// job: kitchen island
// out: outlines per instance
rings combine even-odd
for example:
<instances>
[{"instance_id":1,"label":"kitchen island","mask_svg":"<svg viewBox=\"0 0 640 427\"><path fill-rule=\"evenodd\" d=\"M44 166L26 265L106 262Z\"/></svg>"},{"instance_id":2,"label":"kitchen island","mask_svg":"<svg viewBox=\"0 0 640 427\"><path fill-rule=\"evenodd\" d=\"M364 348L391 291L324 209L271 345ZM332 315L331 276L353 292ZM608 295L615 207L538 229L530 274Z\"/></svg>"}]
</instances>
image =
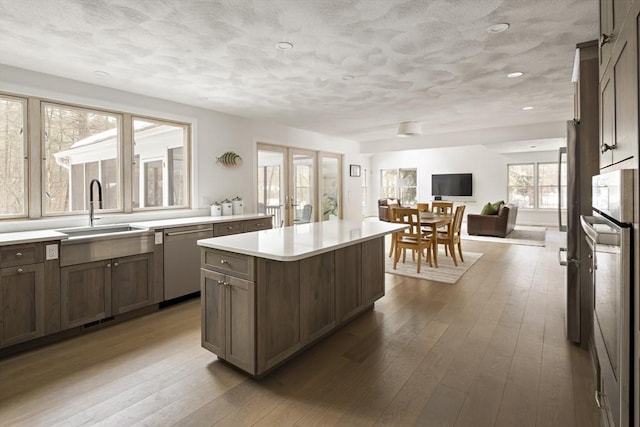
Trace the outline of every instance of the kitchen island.
<instances>
[{"instance_id":1,"label":"kitchen island","mask_svg":"<svg viewBox=\"0 0 640 427\"><path fill-rule=\"evenodd\" d=\"M216 354L220 358L258 378L365 310L372 307L375 301L384 295L384 236L406 227L389 223L340 220L308 224L200 240L201 262L202 346Z\"/></svg>"}]
</instances>

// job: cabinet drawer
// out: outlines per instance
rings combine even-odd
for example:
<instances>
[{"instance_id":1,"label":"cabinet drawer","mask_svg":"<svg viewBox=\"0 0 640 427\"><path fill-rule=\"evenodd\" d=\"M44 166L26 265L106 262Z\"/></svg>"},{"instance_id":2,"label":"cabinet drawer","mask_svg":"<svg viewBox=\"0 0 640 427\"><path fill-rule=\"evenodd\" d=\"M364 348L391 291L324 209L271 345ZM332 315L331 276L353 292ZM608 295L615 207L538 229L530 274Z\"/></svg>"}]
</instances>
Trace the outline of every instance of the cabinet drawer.
<instances>
[{"instance_id":1,"label":"cabinet drawer","mask_svg":"<svg viewBox=\"0 0 640 427\"><path fill-rule=\"evenodd\" d=\"M26 245L14 245L0 248L0 268L31 264L35 263L42 262L44 258L43 247L41 244L30 244Z\"/></svg>"},{"instance_id":2,"label":"cabinet drawer","mask_svg":"<svg viewBox=\"0 0 640 427\"><path fill-rule=\"evenodd\" d=\"M222 236L227 235L237 234L242 232L242 223L238 221L234 222L230 222L220 223L214 224L214 237Z\"/></svg>"},{"instance_id":3,"label":"cabinet drawer","mask_svg":"<svg viewBox=\"0 0 640 427\"><path fill-rule=\"evenodd\" d=\"M203 268L215 271L251 281L254 280L254 257L244 255L210 249L205 249L202 253L202 264Z\"/></svg>"},{"instance_id":4,"label":"cabinet drawer","mask_svg":"<svg viewBox=\"0 0 640 427\"><path fill-rule=\"evenodd\" d=\"M263 230L272 228L272 217L266 217L258 219L251 220L247 220L243 222L243 232L249 232Z\"/></svg>"}]
</instances>

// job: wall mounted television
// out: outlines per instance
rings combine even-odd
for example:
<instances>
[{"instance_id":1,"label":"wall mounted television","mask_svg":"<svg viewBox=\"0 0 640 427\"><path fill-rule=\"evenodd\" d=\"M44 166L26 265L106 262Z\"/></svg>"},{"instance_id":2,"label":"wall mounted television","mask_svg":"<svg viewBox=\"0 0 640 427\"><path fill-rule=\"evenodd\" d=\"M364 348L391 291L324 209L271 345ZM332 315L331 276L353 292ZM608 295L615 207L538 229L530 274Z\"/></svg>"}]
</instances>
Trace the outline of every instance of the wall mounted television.
<instances>
[{"instance_id":1,"label":"wall mounted television","mask_svg":"<svg viewBox=\"0 0 640 427\"><path fill-rule=\"evenodd\" d=\"M431 189L432 196L472 196L472 173L465 173L463 174L433 174L432 177L432 191Z\"/></svg>"}]
</instances>

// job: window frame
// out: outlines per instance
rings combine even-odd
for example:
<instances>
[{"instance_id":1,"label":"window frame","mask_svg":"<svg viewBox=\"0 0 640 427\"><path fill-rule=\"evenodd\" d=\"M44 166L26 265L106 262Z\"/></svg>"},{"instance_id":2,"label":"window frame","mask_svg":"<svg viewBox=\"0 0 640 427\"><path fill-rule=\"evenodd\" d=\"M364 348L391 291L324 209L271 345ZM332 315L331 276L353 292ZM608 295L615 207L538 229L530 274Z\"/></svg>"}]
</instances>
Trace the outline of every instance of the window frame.
<instances>
[{"instance_id":1,"label":"window frame","mask_svg":"<svg viewBox=\"0 0 640 427\"><path fill-rule=\"evenodd\" d=\"M396 189L396 197L401 205L411 205L411 203L402 200L402 193L401 188L415 188L416 199L415 203L417 203L419 185L418 172L418 168L413 168L406 167L402 168L381 168L379 177L380 181L379 192L379 198L391 198L389 197L383 197L384 192L383 189L383 180L382 176L385 171L396 171L396 180L394 188ZM416 179L415 187L413 186L400 185L401 175L401 171L406 171L415 171Z\"/></svg>"},{"instance_id":2,"label":"window frame","mask_svg":"<svg viewBox=\"0 0 640 427\"><path fill-rule=\"evenodd\" d=\"M543 161L541 162L527 162L511 163L507 164L507 203L513 203L511 196L511 190L512 186L509 185L510 168L513 166L522 166L524 165L533 167L533 183L531 187L533 188L533 207L520 207L518 208L523 209L549 211L554 211L559 208L557 205L553 207L540 207L540 188L557 188L561 192L563 187L565 190L565 195L564 200L567 204L566 189L567 187L565 178L565 185L560 185L559 187L557 180L554 185L540 185L540 165L558 164L557 162L549 161ZM566 210L566 207L559 206L561 210Z\"/></svg>"},{"instance_id":3,"label":"window frame","mask_svg":"<svg viewBox=\"0 0 640 427\"><path fill-rule=\"evenodd\" d=\"M0 92L0 98L6 100L18 102L22 103L22 131L23 161L23 171L22 184L24 199L22 212L13 214L0 215L0 221L5 220L25 219L29 217L31 206L30 199L31 179L31 164L30 129L28 118L29 106L29 97Z\"/></svg>"},{"instance_id":4,"label":"window frame","mask_svg":"<svg viewBox=\"0 0 640 427\"><path fill-rule=\"evenodd\" d=\"M154 211L163 211L192 209L193 165L192 151L193 141L193 123L156 116L150 116L52 99L0 91L0 97L23 101L23 125L25 152L25 171L24 175L25 197L24 213L19 215L0 215L0 223L5 220L30 219L75 218L88 214L88 210L71 212L45 213L46 166L45 151L45 117L44 110L47 104L60 108L76 109L103 114L120 116L119 131L120 136L117 149L117 164L119 179L119 192L118 196L120 205L118 209L104 209L100 212L118 215ZM133 141L134 135L133 120L138 119L167 125L184 127L184 160L185 164L184 189L185 193L184 204L177 206L168 206L144 208L133 208L133 192L134 146Z\"/></svg>"}]
</instances>

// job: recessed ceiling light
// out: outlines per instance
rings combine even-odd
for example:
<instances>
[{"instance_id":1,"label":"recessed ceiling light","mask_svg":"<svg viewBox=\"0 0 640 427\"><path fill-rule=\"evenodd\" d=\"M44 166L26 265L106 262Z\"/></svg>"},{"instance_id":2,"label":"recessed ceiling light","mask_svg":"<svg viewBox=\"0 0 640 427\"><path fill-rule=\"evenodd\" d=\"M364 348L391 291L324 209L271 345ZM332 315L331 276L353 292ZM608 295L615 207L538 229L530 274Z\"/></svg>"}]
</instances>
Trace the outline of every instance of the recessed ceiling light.
<instances>
[{"instance_id":1,"label":"recessed ceiling light","mask_svg":"<svg viewBox=\"0 0 640 427\"><path fill-rule=\"evenodd\" d=\"M94 70L94 74L100 77L110 77L110 74L107 72L99 70L95 71Z\"/></svg>"},{"instance_id":2,"label":"recessed ceiling light","mask_svg":"<svg viewBox=\"0 0 640 427\"><path fill-rule=\"evenodd\" d=\"M355 79L355 76L347 74L345 74L342 76L342 80L351 80Z\"/></svg>"},{"instance_id":3,"label":"recessed ceiling light","mask_svg":"<svg viewBox=\"0 0 640 427\"><path fill-rule=\"evenodd\" d=\"M507 23L500 23L492 25L486 29L490 33L498 33L506 31L509 27L510 25Z\"/></svg>"},{"instance_id":4,"label":"recessed ceiling light","mask_svg":"<svg viewBox=\"0 0 640 427\"><path fill-rule=\"evenodd\" d=\"M530 145L530 148L533 149L537 147L536 145Z\"/></svg>"},{"instance_id":5,"label":"recessed ceiling light","mask_svg":"<svg viewBox=\"0 0 640 427\"><path fill-rule=\"evenodd\" d=\"M198 96L198 100L203 101L205 101L209 99L209 98L204 96L200 96L199 98Z\"/></svg>"},{"instance_id":6,"label":"recessed ceiling light","mask_svg":"<svg viewBox=\"0 0 640 427\"><path fill-rule=\"evenodd\" d=\"M525 110L526 111L534 109L534 107L532 106L526 106L521 108L523 109L521 110Z\"/></svg>"},{"instance_id":7,"label":"recessed ceiling light","mask_svg":"<svg viewBox=\"0 0 640 427\"><path fill-rule=\"evenodd\" d=\"M510 78L517 78L523 76L523 74L525 73L517 71L519 72L514 72L507 74L507 77Z\"/></svg>"},{"instance_id":8,"label":"recessed ceiling light","mask_svg":"<svg viewBox=\"0 0 640 427\"><path fill-rule=\"evenodd\" d=\"M276 43L276 47L280 50L288 50L292 48L293 48L293 44L289 42L283 41Z\"/></svg>"}]
</instances>

